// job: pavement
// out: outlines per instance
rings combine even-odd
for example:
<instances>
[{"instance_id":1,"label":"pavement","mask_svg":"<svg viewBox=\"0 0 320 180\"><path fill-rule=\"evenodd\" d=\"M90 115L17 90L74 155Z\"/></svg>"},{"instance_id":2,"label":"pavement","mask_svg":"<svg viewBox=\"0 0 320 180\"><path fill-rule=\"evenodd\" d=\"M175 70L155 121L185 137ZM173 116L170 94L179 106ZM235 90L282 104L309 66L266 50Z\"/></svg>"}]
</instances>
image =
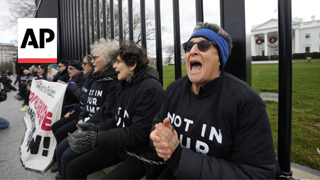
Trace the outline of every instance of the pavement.
<instances>
[{"instance_id":1,"label":"pavement","mask_svg":"<svg viewBox=\"0 0 320 180\"><path fill-rule=\"evenodd\" d=\"M22 112L19 110L22 106L23 101L19 101L14 98L16 92L12 92L7 93L7 100L0 103L0 117L4 118L10 122L9 128L0 131L0 179L54 179L56 174L57 173L51 173L50 169L46 172L42 174L27 170L23 167L20 158L20 153L19 149L25 132L25 125L23 119L25 112ZM306 179L320 179L320 172L316 170L296 164L292 164L293 175L295 178ZM111 167L95 173L89 176L88 175L88 179L99 179L115 167ZM15 76L11 76L11 79L15 80Z\"/></svg>"}]
</instances>

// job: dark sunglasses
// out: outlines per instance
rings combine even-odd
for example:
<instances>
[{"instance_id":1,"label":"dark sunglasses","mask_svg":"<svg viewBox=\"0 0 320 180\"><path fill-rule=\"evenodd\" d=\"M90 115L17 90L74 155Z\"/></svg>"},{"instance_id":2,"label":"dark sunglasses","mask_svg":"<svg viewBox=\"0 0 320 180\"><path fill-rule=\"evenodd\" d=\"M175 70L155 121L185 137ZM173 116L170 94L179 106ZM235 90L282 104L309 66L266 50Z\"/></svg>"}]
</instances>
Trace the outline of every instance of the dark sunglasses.
<instances>
[{"instance_id":1,"label":"dark sunglasses","mask_svg":"<svg viewBox=\"0 0 320 180\"><path fill-rule=\"evenodd\" d=\"M83 65L85 66L90 63L86 62L83 62Z\"/></svg>"},{"instance_id":2,"label":"dark sunglasses","mask_svg":"<svg viewBox=\"0 0 320 180\"><path fill-rule=\"evenodd\" d=\"M196 43L198 48L198 49L203 52L207 51L211 45L217 46L216 45L214 42L206 41L208 40L204 40L197 42L193 42L189 41L182 44L183 48L185 52L189 52Z\"/></svg>"},{"instance_id":3,"label":"dark sunglasses","mask_svg":"<svg viewBox=\"0 0 320 180\"><path fill-rule=\"evenodd\" d=\"M58 68L64 67L66 66L60 65L58 65Z\"/></svg>"},{"instance_id":4,"label":"dark sunglasses","mask_svg":"<svg viewBox=\"0 0 320 180\"><path fill-rule=\"evenodd\" d=\"M75 68L76 67L70 66L68 66L68 70L71 70Z\"/></svg>"}]
</instances>

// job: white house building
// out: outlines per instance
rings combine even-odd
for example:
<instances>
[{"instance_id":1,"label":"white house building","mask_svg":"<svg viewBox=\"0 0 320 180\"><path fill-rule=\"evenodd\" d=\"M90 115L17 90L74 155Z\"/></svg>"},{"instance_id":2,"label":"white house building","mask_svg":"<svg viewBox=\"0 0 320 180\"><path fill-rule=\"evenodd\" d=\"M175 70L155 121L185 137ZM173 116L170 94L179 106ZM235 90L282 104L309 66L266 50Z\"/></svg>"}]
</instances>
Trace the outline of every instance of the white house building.
<instances>
[{"instance_id":1,"label":"white house building","mask_svg":"<svg viewBox=\"0 0 320 180\"><path fill-rule=\"evenodd\" d=\"M10 62L12 61L14 57L13 56L18 54L18 47L14 45L16 44L10 43L0 43L0 66L3 63Z\"/></svg>"},{"instance_id":2,"label":"white house building","mask_svg":"<svg viewBox=\"0 0 320 180\"><path fill-rule=\"evenodd\" d=\"M303 22L303 18L292 18L292 53L318 52L320 52L320 20L315 20L315 16L311 16L311 21ZM252 56L264 55L267 56L274 55L278 55L278 23L278 19L271 19L259 25L252 26L251 33L251 44Z\"/></svg>"}]
</instances>

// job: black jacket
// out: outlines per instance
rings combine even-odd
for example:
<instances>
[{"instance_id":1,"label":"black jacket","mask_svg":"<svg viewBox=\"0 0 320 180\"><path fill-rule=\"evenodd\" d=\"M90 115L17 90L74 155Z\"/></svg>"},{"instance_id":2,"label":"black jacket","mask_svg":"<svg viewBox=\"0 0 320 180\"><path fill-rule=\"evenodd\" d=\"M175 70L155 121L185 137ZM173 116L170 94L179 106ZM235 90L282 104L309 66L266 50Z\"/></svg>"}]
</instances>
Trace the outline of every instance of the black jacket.
<instances>
[{"instance_id":1,"label":"black jacket","mask_svg":"<svg viewBox=\"0 0 320 180\"><path fill-rule=\"evenodd\" d=\"M111 118L99 124L101 130L97 136L97 147L102 149L109 148L118 148L120 153L126 152L130 155L136 155L155 162L161 161L154 152L152 156L148 156L153 153L148 153L151 149L148 143L149 141L149 136L153 118L159 110L165 97L165 92L158 80L159 76L157 71L152 68L148 68L138 74L133 78L132 82L128 83L122 80L118 87L121 91L117 92L116 104L113 109L113 113L116 115L115 118ZM147 178L152 177L151 173L154 169L150 170L149 165L145 164L146 171L148 171Z\"/></svg>"},{"instance_id":2,"label":"black jacket","mask_svg":"<svg viewBox=\"0 0 320 180\"><path fill-rule=\"evenodd\" d=\"M96 118L92 119L93 115L104 105L108 107L108 118L112 117L112 113L110 108L112 108L114 104L115 93L118 91L116 87L117 82L117 74L114 70L113 68L108 68L106 71L100 74L94 74L92 77L91 87L88 90L87 98L79 116L79 120L86 120L84 119L89 118L91 119L87 122L93 123L97 123L102 121L106 119Z\"/></svg>"},{"instance_id":3,"label":"black jacket","mask_svg":"<svg viewBox=\"0 0 320 180\"><path fill-rule=\"evenodd\" d=\"M54 77L58 79L55 81L58 81L59 80L67 83L69 81L70 77L68 72L66 68L65 70L58 74L60 75L58 77Z\"/></svg>"},{"instance_id":4,"label":"black jacket","mask_svg":"<svg viewBox=\"0 0 320 180\"><path fill-rule=\"evenodd\" d=\"M181 179L189 178L194 179L274 179L276 167L275 162L275 156L271 131L265 105L257 93L252 90L247 84L233 76L225 72L221 72L221 76L209 82L200 88L200 92L197 96L191 91L188 76L185 76L175 81L168 86L165 101L161 109L155 118L154 124L161 122L167 117L171 120L171 124L177 132L180 144L166 163L173 173L176 178Z\"/></svg>"},{"instance_id":5,"label":"black jacket","mask_svg":"<svg viewBox=\"0 0 320 180\"><path fill-rule=\"evenodd\" d=\"M6 91L3 89L1 90L0 91L0 102L5 101L7 97Z\"/></svg>"},{"instance_id":6,"label":"black jacket","mask_svg":"<svg viewBox=\"0 0 320 180\"><path fill-rule=\"evenodd\" d=\"M79 73L75 76L71 78L70 78L69 82L73 82L80 88L82 88L87 78L86 77L83 73L84 72L81 72ZM75 104L79 103L79 101L72 91L71 92L69 88L66 89L66 90L64 102L66 102L63 104Z\"/></svg>"}]
</instances>

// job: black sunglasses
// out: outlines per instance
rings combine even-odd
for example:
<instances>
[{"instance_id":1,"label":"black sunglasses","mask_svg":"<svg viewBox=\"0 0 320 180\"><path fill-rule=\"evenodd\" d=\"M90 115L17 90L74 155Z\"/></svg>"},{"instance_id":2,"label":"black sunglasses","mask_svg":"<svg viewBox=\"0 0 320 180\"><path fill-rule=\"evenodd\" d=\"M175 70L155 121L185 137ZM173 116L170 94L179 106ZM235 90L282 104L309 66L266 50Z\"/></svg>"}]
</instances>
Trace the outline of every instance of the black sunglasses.
<instances>
[{"instance_id":1,"label":"black sunglasses","mask_svg":"<svg viewBox=\"0 0 320 180\"><path fill-rule=\"evenodd\" d=\"M90 63L86 62L83 62L83 65L85 66Z\"/></svg>"},{"instance_id":2,"label":"black sunglasses","mask_svg":"<svg viewBox=\"0 0 320 180\"><path fill-rule=\"evenodd\" d=\"M205 40L204 40L197 42L193 42L189 41L182 44L183 48L185 52L189 52L196 43L198 45L198 49L203 52L207 51L211 45L218 46L213 42L212 42Z\"/></svg>"}]
</instances>

